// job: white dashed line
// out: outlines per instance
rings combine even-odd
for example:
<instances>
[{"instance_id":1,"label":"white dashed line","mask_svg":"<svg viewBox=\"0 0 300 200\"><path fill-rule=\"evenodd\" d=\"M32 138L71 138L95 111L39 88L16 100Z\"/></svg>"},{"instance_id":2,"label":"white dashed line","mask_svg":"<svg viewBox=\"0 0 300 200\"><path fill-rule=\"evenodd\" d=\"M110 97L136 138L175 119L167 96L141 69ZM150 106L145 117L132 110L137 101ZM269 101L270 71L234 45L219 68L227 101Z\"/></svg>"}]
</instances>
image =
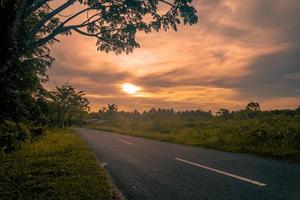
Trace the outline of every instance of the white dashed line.
<instances>
[{"instance_id":1,"label":"white dashed line","mask_svg":"<svg viewBox=\"0 0 300 200\"><path fill-rule=\"evenodd\" d=\"M132 143L121 139L119 139L119 141L125 143L129 145L132 145Z\"/></svg>"},{"instance_id":2,"label":"white dashed line","mask_svg":"<svg viewBox=\"0 0 300 200\"><path fill-rule=\"evenodd\" d=\"M255 185L262 186L267 186L265 185L267 184L263 183L246 178L236 175L220 170L215 169L204 165L198 164L193 162L178 158L176 158L174 159L191 165L192 165L208 170L224 175L237 179L250 183Z\"/></svg>"}]
</instances>

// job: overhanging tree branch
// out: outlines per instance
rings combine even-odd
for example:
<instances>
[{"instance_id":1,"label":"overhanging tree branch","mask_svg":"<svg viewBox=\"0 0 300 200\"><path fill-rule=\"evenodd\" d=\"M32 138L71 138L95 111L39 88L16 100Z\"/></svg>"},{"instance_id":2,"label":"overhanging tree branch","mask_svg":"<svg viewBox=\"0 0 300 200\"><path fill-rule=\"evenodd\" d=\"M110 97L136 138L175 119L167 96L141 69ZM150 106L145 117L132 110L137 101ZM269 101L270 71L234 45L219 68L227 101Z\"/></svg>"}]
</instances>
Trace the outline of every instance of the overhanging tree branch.
<instances>
[{"instance_id":1,"label":"overhanging tree branch","mask_svg":"<svg viewBox=\"0 0 300 200\"><path fill-rule=\"evenodd\" d=\"M76 0L68 0L68 1L52 11L36 24L36 26L31 30L29 34L29 38L28 41L33 41L34 39L34 38L39 31L45 24L48 21L53 17L58 14L62 11L64 10L74 3L75 3Z\"/></svg>"},{"instance_id":2,"label":"overhanging tree branch","mask_svg":"<svg viewBox=\"0 0 300 200\"><path fill-rule=\"evenodd\" d=\"M87 36L100 38L98 37L100 33L89 33L85 32L74 26L69 28L77 32L79 32L77 33Z\"/></svg>"},{"instance_id":3,"label":"overhanging tree branch","mask_svg":"<svg viewBox=\"0 0 300 200\"><path fill-rule=\"evenodd\" d=\"M67 32L74 28L74 26L70 26L70 27L65 26L68 22L85 12L91 9L92 8L88 7L78 12L72 16L67 19L63 22L55 29L50 34L45 37L38 40L39 41L34 41L34 36L27 41L27 44L23 51L26 51L44 45L50 41L51 40L55 38L55 36L56 36L64 32ZM88 24L84 25L85 26Z\"/></svg>"},{"instance_id":4,"label":"overhanging tree branch","mask_svg":"<svg viewBox=\"0 0 300 200\"><path fill-rule=\"evenodd\" d=\"M162 0L158 0L161 2L171 6L174 6L174 4L167 2L169 1Z\"/></svg>"},{"instance_id":5,"label":"overhanging tree branch","mask_svg":"<svg viewBox=\"0 0 300 200\"><path fill-rule=\"evenodd\" d=\"M25 44L21 51L25 52L41 46L53 41L58 34L68 34L74 31L85 36L96 37L99 39L96 44L102 46L97 49L108 51L114 51L118 53L121 51L131 52L135 48L139 46L135 39L136 30L148 33L153 30L157 31L161 29L165 30L165 31L171 28L176 31L177 29L175 25L181 23L178 18L182 18L185 24L188 23L191 25L197 22L196 10L190 5L192 1L182 0L160 0L152 2L144 0L140 3L132 1L115 0L99 1L101 0L90 1L84 0L66 0L64 3L55 9L50 9L51 11L34 26L29 33L27 39L24 43ZM60 22L57 17L64 10L76 2L78 1L88 7L76 13ZM77 25L69 25L71 20L90 10L94 10L97 12L90 16ZM167 13L162 15L157 12L158 1L171 7ZM37 9L37 6L42 6L51 0L35 0L31 7ZM153 21L146 21L144 17L148 14L153 15ZM99 41L105 39L106 36L109 39L103 43ZM82 30L85 26L88 30ZM26 0L30 2L34 0Z\"/></svg>"},{"instance_id":6,"label":"overhanging tree branch","mask_svg":"<svg viewBox=\"0 0 300 200\"><path fill-rule=\"evenodd\" d=\"M78 12L67 19L63 22L62 22L60 26L62 25L63 26L73 19L85 12L92 9L93 8L89 7L87 8L86 8Z\"/></svg>"}]
</instances>

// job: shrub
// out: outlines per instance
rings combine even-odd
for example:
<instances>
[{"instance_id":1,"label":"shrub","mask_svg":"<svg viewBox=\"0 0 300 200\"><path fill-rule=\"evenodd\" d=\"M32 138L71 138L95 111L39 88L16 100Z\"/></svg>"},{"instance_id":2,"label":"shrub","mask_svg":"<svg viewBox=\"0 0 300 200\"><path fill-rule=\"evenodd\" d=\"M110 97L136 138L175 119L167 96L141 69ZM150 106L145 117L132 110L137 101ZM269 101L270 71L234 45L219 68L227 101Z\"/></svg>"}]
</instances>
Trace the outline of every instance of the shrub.
<instances>
[{"instance_id":1,"label":"shrub","mask_svg":"<svg viewBox=\"0 0 300 200\"><path fill-rule=\"evenodd\" d=\"M28 128L25 124L21 123L16 123L12 121L6 120L4 120L2 124L0 126L0 148L6 153L8 153L14 150L19 148L21 144L21 142L27 140L31 138L30 130Z\"/></svg>"},{"instance_id":2,"label":"shrub","mask_svg":"<svg viewBox=\"0 0 300 200\"><path fill-rule=\"evenodd\" d=\"M33 127L31 128L30 129L31 133L30 136L30 140L33 141L34 141L45 132L45 127Z\"/></svg>"}]
</instances>

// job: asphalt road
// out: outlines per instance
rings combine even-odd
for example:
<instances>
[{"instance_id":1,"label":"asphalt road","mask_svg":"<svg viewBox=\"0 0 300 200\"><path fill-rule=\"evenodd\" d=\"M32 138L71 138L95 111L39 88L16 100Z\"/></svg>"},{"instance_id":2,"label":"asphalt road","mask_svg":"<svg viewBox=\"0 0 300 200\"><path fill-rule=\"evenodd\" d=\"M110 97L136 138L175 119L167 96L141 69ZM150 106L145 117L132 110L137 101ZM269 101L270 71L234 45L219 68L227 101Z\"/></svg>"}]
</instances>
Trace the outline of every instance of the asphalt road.
<instances>
[{"instance_id":1,"label":"asphalt road","mask_svg":"<svg viewBox=\"0 0 300 200\"><path fill-rule=\"evenodd\" d=\"M108 172L119 189L128 200L145 200L149 199L170 200L233 200L237 199L246 200L259 200L263 199L270 200L300 200L300 165L242 154L230 153L187 146L116 134L102 131L78 128L76 130L87 142L96 154L97 158L103 165Z\"/></svg>"}]
</instances>

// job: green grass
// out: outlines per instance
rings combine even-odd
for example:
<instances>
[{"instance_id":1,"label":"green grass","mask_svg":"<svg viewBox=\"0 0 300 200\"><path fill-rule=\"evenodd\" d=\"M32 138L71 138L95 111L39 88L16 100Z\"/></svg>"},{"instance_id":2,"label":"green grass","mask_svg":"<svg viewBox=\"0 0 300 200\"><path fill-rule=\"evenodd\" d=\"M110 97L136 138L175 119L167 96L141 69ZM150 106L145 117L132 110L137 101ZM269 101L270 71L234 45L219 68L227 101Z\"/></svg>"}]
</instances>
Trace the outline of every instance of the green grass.
<instances>
[{"instance_id":1,"label":"green grass","mask_svg":"<svg viewBox=\"0 0 300 200\"><path fill-rule=\"evenodd\" d=\"M90 124L85 127L89 128L110 131L128 135L136 136L168 142L215 149L232 152L244 153L248 153L270 157L294 161L300 161L300 117L281 116L269 117L263 117L255 119L224 119L215 117L213 118L192 118L172 117L168 117L159 117L152 119L143 118L137 119L131 119L119 117L113 120L108 120L102 124Z\"/></svg>"},{"instance_id":2,"label":"green grass","mask_svg":"<svg viewBox=\"0 0 300 200\"><path fill-rule=\"evenodd\" d=\"M1 153L0 158L1 162L0 175L0 199L69 199L103 199L108 200L117 198L112 185L103 169L99 165L96 160L94 155L85 143L81 139L80 137L71 130L63 130L55 129L48 132L35 142L31 143L24 143L20 150L7 154Z\"/></svg>"}]
</instances>

